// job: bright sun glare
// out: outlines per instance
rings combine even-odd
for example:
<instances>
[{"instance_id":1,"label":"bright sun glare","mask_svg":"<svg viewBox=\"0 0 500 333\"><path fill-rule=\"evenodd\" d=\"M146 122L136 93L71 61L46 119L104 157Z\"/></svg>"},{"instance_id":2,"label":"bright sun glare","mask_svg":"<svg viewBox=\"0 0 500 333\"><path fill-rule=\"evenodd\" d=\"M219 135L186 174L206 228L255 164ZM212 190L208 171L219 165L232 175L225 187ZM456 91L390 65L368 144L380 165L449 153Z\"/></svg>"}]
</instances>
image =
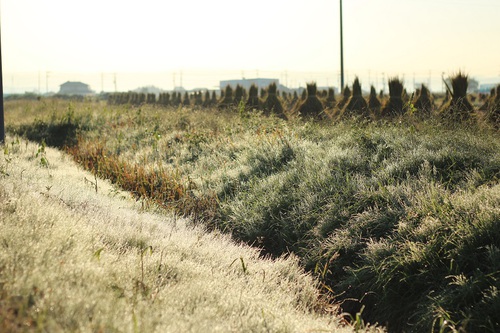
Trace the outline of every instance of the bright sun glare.
<instances>
[{"instance_id":1,"label":"bright sun glare","mask_svg":"<svg viewBox=\"0 0 500 333\"><path fill-rule=\"evenodd\" d=\"M197 0L169 2L152 0L136 1L88 0L83 5L61 0L2 0L2 17L3 63L7 90L55 88L63 78L63 74L85 75L97 89L112 90L112 80L120 79L121 89L133 89L139 84L158 84L167 89L179 83L182 75L186 87L215 86L219 79L262 76L274 76L291 85L298 86L315 79L321 85L338 85L340 65L339 36L339 0L283 1L267 1L237 2L226 0L201 1ZM381 0L375 1L353 0L343 2L346 84L357 75L365 85L382 82L389 76L399 75L414 81L440 80L442 72L450 74L461 69L474 76L489 80L498 80L500 75L498 60L500 49L495 33L500 30L500 2L493 0L468 1L464 0ZM134 79L128 73L142 74Z\"/></svg>"}]
</instances>

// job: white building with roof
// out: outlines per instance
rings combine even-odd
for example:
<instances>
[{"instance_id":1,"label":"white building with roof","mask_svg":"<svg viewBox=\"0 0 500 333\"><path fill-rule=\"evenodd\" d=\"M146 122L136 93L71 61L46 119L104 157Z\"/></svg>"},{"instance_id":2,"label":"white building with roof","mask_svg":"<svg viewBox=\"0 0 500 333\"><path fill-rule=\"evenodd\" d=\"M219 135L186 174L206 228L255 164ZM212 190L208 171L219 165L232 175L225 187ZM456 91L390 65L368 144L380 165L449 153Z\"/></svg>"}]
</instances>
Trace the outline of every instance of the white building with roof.
<instances>
[{"instance_id":1,"label":"white building with roof","mask_svg":"<svg viewBox=\"0 0 500 333\"><path fill-rule=\"evenodd\" d=\"M243 78L243 79L230 80L226 80L220 81L220 91L224 91L227 85L231 86L234 90L238 84L239 85L248 91L253 83L256 87L260 89L267 89L270 84L274 83L277 85L278 91L291 92L292 90L284 86L279 83L279 79L265 78L259 78L247 79Z\"/></svg>"},{"instance_id":2,"label":"white building with roof","mask_svg":"<svg viewBox=\"0 0 500 333\"><path fill-rule=\"evenodd\" d=\"M89 85L86 84L81 82L74 82L68 81L60 85L60 89L58 93L58 94L63 95L80 95L82 96L94 94L94 91L91 90Z\"/></svg>"}]
</instances>

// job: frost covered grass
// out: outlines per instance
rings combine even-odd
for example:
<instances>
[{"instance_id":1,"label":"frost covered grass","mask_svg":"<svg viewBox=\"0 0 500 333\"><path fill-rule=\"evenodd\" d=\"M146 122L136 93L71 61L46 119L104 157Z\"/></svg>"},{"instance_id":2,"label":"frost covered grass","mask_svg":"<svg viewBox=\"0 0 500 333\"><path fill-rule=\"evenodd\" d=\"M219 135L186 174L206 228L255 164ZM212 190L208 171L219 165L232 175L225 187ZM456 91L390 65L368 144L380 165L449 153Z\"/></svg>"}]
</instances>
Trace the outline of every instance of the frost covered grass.
<instances>
[{"instance_id":1,"label":"frost covered grass","mask_svg":"<svg viewBox=\"0 0 500 333\"><path fill-rule=\"evenodd\" d=\"M30 115L23 123L21 108L7 107L6 119L14 118L10 131L34 139L49 138L51 133L62 133L60 139L77 133L77 142L67 150L94 175L109 179L130 191L137 198L191 217L198 224L226 234L262 249L262 253L278 258L291 253L299 258L300 264L320 280L322 291L333 297L355 320L362 311L362 319L387 325L389 331L427 332L436 331L499 332L500 272L497 263L500 246L499 221L500 138L498 132L486 124L417 117L407 114L391 120L370 121L363 119L326 120L305 122L293 118L287 121L236 108L201 110L189 108L164 108L152 106L109 106L98 103L45 102L48 107L38 114L42 120L34 121ZM27 104L28 111L40 106Z\"/></svg>"},{"instance_id":2,"label":"frost covered grass","mask_svg":"<svg viewBox=\"0 0 500 333\"><path fill-rule=\"evenodd\" d=\"M48 332L341 332L350 332L352 328L339 328L340 319L335 314L326 312L315 282L311 276L305 273L294 256L281 257L275 260L259 258L259 250L234 243L228 236L215 232L207 232L200 226L195 226L186 219L148 209L129 194L77 167L69 157L54 149L8 137L0 162L0 331L9 332L43 331Z\"/></svg>"}]
</instances>

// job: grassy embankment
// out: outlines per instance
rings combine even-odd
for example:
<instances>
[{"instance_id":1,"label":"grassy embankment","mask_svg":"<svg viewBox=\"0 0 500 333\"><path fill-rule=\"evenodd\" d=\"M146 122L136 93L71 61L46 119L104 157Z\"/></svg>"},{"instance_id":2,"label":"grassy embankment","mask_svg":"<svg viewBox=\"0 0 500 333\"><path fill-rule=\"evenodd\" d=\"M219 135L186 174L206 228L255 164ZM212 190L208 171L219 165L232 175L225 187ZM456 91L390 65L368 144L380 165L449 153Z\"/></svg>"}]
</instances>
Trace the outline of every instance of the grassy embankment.
<instances>
[{"instance_id":1,"label":"grassy embankment","mask_svg":"<svg viewBox=\"0 0 500 333\"><path fill-rule=\"evenodd\" d=\"M436 119L416 120L409 116L390 122L361 122L354 120L339 122L304 123L296 120L287 121L234 110L220 111L198 111L191 109L167 109L151 107L107 106L99 104L43 102L39 103L12 105L7 115L13 117L22 110L33 120L38 108L38 117L47 119L54 113L49 132L71 127L80 132L79 143L69 150L77 160L98 175L109 178L141 197L147 196L178 213L189 214L205 225L231 233L234 237L262 248L264 252L277 256L291 252L299 256L303 265L316 274L328 291L352 314L362 310L365 320L387 324L390 330L423 332L462 329L471 332L494 332L499 330L500 296L500 226L499 209L500 141L497 132L478 124L459 125L441 124ZM28 126L22 129L21 120L15 120L12 128L35 140L44 127L27 121Z\"/></svg>"},{"instance_id":2,"label":"grassy embankment","mask_svg":"<svg viewBox=\"0 0 500 333\"><path fill-rule=\"evenodd\" d=\"M236 244L225 235L194 226L185 219L144 209L131 195L79 168L67 155L42 145L25 142L9 136L8 143L0 156L0 332L316 332L353 332L353 327L339 328L341 319L334 312L328 313L318 291L317 284L299 265L296 257L290 256L273 260L260 258L256 249Z\"/></svg>"}]
</instances>

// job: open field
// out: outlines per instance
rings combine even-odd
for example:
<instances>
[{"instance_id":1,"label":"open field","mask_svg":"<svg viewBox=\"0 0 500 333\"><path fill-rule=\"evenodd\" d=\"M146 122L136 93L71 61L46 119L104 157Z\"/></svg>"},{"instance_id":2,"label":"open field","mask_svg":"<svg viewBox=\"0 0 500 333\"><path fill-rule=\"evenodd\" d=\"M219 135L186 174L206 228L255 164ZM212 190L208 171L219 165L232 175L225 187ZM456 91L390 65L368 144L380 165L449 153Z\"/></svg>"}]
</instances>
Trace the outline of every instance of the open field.
<instances>
[{"instance_id":1,"label":"open field","mask_svg":"<svg viewBox=\"0 0 500 333\"><path fill-rule=\"evenodd\" d=\"M297 258L289 256L273 260L259 258L258 250L232 242L228 236L215 232L206 232L201 226L194 226L185 219L144 209L131 195L81 169L65 154L50 148L8 137L9 144L5 147L0 163L0 331L5 332L332 332L351 332L352 328L338 328L340 319L334 311L329 313L318 292L317 283L299 267Z\"/></svg>"},{"instance_id":2,"label":"open field","mask_svg":"<svg viewBox=\"0 0 500 333\"><path fill-rule=\"evenodd\" d=\"M148 209L157 206L190 217L194 223L260 248L262 253L277 258L293 253L304 267L318 279L322 290L353 315L362 311L363 320L385 324L393 332L449 332L459 330L470 332L495 332L500 330L500 279L500 134L485 123L468 121L456 123L432 117L422 118L410 114L388 120L370 121L357 117L341 120L305 121L291 117L288 121L235 107L222 110L146 105L108 105L103 103L43 100L39 101L11 101L6 106L6 122L13 139L16 134L54 146L63 147L83 166L91 172L88 179L106 178L128 191ZM37 157L43 165L43 154Z\"/></svg>"}]
</instances>

